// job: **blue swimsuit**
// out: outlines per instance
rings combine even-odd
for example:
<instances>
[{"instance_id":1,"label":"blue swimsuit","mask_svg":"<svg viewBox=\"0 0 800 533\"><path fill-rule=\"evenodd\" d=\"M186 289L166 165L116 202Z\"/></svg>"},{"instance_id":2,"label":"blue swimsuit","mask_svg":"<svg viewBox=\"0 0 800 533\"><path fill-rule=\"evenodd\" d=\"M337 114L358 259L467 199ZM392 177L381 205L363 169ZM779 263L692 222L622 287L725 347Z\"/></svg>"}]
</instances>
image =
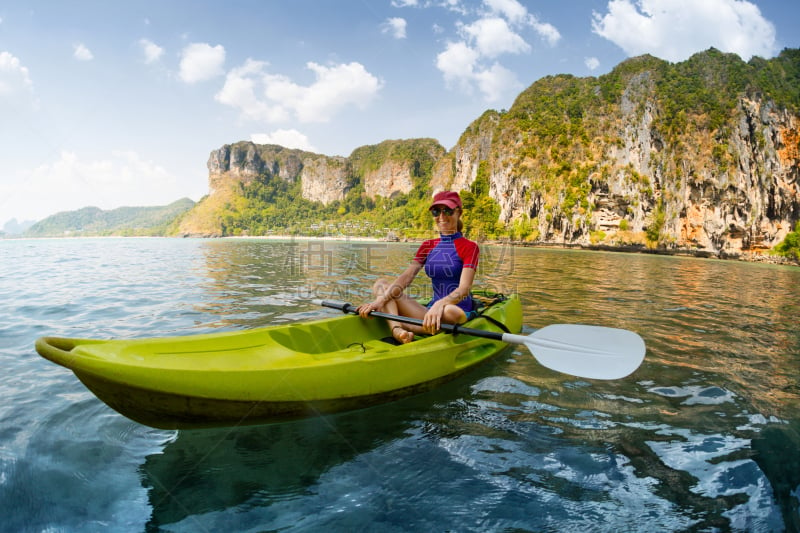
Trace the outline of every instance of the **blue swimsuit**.
<instances>
[{"instance_id":1,"label":"blue swimsuit","mask_svg":"<svg viewBox=\"0 0 800 533\"><path fill-rule=\"evenodd\" d=\"M436 239L428 240L422 243L415 256L414 260L423 265L426 273L432 280L434 294L431 304L448 295L458 287L463 268L477 269L479 254L479 249L476 243L465 238L461 232L450 235L443 235ZM474 302L470 296L457 303L469 317L471 312L475 309Z\"/></svg>"}]
</instances>

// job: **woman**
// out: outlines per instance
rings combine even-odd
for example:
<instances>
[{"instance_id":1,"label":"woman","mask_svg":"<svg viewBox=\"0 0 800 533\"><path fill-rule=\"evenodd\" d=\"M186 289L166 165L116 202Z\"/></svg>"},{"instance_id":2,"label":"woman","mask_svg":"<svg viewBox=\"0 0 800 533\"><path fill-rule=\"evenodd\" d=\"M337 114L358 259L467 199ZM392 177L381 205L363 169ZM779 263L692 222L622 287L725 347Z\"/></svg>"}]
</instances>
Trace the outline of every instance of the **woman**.
<instances>
[{"instance_id":1,"label":"woman","mask_svg":"<svg viewBox=\"0 0 800 533\"><path fill-rule=\"evenodd\" d=\"M358 313L365 318L373 311L380 311L392 314L422 319L423 326L413 326L389 320L393 338L402 343L412 342L415 333L437 333L442 323L459 324L465 322L475 314L475 306L470 294L479 260L479 249L477 244L463 237L461 233L463 225L461 221L462 203L458 192L444 191L435 195L430 209L441 237L423 242L407 270L394 280L380 279L373 285L374 302L359 306ZM427 307L405 294L405 290L423 267L433 283L433 298Z\"/></svg>"}]
</instances>

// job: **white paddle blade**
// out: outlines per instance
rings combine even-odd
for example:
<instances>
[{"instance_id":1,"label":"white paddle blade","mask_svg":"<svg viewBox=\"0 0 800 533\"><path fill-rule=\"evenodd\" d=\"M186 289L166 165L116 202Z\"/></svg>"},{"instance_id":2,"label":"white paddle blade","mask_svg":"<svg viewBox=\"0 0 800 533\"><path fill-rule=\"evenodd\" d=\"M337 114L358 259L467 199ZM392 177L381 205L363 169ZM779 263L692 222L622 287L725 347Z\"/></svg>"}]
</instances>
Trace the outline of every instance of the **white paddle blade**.
<instances>
[{"instance_id":1,"label":"white paddle blade","mask_svg":"<svg viewBox=\"0 0 800 533\"><path fill-rule=\"evenodd\" d=\"M518 344L525 344L542 366L561 372L584 378L609 380L623 378L637 369L643 361L646 349L643 339L637 334L628 330L596 326L565 324L555 324L540 329L528 336L509 334L503 334L503 341Z\"/></svg>"}]
</instances>

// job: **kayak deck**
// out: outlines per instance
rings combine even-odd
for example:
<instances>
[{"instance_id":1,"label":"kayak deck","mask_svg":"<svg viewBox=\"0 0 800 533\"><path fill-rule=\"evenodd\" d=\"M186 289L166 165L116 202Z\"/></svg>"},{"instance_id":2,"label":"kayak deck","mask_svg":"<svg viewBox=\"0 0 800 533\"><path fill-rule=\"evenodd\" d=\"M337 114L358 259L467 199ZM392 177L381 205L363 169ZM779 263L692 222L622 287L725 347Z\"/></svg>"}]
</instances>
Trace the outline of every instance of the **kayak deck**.
<instances>
[{"instance_id":1,"label":"kayak deck","mask_svg":"<svg viewBox=\"0 0 800 533\"><path fill-rule=\"evenodd\" d=\"M281 325L242 331L176 337L124 340L75 339L45 336L35 342L40 355L71 370L97 397L122 414L147 425L163 428L199 427L270 422L365 407L428 390L456 377L476 364L489 358L506 347L504 342L465 335L439 334L399 346L380 340L390 335L386 321L349 315L290 325ZM505 324L511 332L521 330L521 308L518 298L512 297L487 309L486 315ZM469 326L499 332L500 327L479 316Z\"/></svg>"}]
</instances>

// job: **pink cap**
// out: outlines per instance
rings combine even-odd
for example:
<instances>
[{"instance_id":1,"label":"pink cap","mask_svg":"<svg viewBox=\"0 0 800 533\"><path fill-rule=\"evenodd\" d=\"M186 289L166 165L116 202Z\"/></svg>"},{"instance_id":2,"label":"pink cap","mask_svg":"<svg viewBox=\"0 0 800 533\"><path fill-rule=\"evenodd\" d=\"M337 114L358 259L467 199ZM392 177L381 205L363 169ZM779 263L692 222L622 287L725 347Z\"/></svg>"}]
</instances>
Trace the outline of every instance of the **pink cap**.
<instances>
[{"instance_id":1,"label":"pink cap","mask_svg":"<svg viewBox=\"0 0 800 533\"><path fill-rule=\"evenodd\" d=\"M457 192L449 191L441 191L434 196L431 208L437 205L442 205L453 209L462 207L462 202L460 197Z\"/></svg>"}]
</instances>

